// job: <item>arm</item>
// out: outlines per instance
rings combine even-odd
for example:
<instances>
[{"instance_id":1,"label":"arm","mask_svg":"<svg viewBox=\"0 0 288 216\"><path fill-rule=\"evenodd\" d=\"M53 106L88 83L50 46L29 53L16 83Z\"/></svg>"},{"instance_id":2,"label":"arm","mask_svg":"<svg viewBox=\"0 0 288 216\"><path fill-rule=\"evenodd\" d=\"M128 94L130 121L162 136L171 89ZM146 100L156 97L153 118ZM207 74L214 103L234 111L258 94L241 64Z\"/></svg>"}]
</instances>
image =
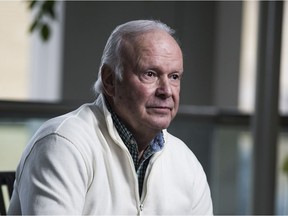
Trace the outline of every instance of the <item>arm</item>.
<instances>
[{"instance_id":1,"label":"arm","mask_svg":"<svg viewBox=\"0 0 288 216\"><path fill-rule=\"evenodd\" d=\"M197 163L196 166L195 173L196 173L194 181L194 193L193 197L194 203L192 207L193 209L193 213L197 215L213 215L213 207L212 202L210 189L207 180L205 173L200 163Z\"/></svg>"},{"instance_id":2,"label":"arm","mask_svg":"<svg viewBox=\"0 0 288 216\"><path fill-rule=\"evenodd\" d=\"M81 214L84 206L86 193L88 186L88 180L87 169L81 154L71 142L65 138L55 134L53 134L43 138L36 143L26 158L24 166L18 180L18 192L21 205L22 214L32 215L33 214Z\"/></svg>"}]
</instances>

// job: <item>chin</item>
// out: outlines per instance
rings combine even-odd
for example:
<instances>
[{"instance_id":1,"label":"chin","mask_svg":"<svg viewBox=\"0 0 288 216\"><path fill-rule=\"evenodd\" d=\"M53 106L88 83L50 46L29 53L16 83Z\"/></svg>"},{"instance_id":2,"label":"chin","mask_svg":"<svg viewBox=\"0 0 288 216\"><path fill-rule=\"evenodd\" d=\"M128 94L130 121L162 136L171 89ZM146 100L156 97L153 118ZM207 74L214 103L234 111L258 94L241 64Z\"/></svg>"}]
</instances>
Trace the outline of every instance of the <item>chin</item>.
<instances>
[{"instance_id":1,"label":"chin","mask_svg":"<svg viewBox=\"0 0 288 216\"><path fill-rule=\"evenodd\" d=\"M168 118L167 116L163 118L164 117L157 117L153 116L155 117L148 119L150 120L146 119L146 123L148 127L149 124L149 127L154 129L155 130L160 130L158 131L165 129L167 129L168 128L170 124L172 119L170 117Z\"/></svg>"},{"instance_id":2,"label":"chin","mask_svg":"<svg viewBox=\"0 0 288 216\"><path fill-rule=\"evenodd\" d=\"M169 127L170 123L170 120L169 123L165 123L154 125L154 128L160 130L167 129Z\"/></svg>"}]
</instances>

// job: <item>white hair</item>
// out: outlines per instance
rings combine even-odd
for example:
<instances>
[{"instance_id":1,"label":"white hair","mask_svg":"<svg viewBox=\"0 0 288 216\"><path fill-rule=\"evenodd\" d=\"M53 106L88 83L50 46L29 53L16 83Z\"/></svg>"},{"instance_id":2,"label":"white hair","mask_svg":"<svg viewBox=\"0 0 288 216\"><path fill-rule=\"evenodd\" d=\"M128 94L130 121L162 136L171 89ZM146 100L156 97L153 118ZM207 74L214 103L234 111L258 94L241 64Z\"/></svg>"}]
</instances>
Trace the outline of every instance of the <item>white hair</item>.
<instances>
[{"instance_id":1,"label":"white hair","mask_svg":"<svg viewBox=\"0 0 288 216\"><path fill-rule=\"evenodd\" d=\"M154 30L162 30L166 32L170 35L173 36L175 32L174 30L165 24L159 21L153 20L134 20L136 21L131 21L118 26L117 26L108 39L102 55L101 62L98 73L98 78L94 85L94 90L96 94L102 93L103 89L102 81L101 77L101 73L103 65L108 65L112 70L115 74L115 77L120 80L122 79L122 74L123 68L121 51L123 43L121 43L124 38L134 38L138 36Z\"/></svg>"}]
</instances>

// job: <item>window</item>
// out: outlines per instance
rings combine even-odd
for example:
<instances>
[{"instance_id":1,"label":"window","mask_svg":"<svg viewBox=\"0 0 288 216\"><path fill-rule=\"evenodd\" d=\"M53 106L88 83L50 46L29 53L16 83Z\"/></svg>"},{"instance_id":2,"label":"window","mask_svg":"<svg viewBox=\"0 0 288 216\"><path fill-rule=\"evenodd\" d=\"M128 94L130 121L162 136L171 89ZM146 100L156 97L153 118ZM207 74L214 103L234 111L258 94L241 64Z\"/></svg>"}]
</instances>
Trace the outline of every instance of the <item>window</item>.
<instances>
[{"instance_id":1,"label":"window","mask_svg":"<svg viewBox=\"0 0 288 216\"><path fill-rule=\"evenodd\" d=\"M28 78L29 56L29 36L28 32L29 20L29 16L27 6L24 1L1 1L0 4L0 57L1 61L0 68L0 99L5 100L24 100L28 98Z\"/></svg>"}]
</instances>

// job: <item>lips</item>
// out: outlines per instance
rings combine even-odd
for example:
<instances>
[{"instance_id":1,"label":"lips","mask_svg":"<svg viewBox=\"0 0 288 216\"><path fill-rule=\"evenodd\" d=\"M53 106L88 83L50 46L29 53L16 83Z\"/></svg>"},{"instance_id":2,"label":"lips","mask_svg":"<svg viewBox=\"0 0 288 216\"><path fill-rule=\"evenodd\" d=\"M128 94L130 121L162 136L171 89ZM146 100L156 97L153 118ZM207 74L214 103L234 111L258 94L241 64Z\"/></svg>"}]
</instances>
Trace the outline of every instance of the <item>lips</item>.
<instances>
[{"instance_id":1,"label":"lips","mask_svg":"<svg viewBox=\"0 0 288 216\"><path fill-rule=\"evenodd\" d=\"M166 110L164 109L172 110L173 108L172 107L164 106L151 106L147 108L158 109L163 109Z\"/></svg>"},{"instance_id":2,"label":"lips","mask_svg":"<svg viewBox=\"0 0 288 216\"><path fill-rule=\"evenodd\" d=\"M148 108L149 110L155 112L153 113L163 114L167 114L171 112L173 108L172 107L162 106L149 106Z\"/></svg>"}]
</instances>

